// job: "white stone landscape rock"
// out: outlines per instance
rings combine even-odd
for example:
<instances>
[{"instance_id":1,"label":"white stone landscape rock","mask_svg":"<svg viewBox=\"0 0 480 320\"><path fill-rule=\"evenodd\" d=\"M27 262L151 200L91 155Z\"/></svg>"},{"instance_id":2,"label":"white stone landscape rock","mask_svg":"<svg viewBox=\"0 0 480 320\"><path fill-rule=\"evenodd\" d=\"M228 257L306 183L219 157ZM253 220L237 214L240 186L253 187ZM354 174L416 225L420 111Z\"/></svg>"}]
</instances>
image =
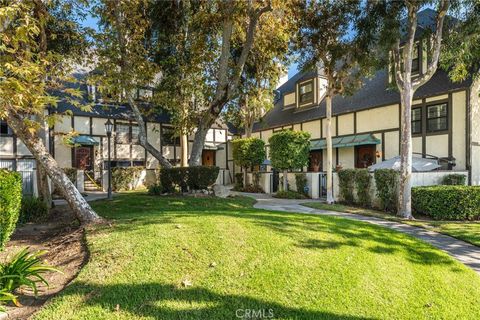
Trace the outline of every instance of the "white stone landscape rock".
<instances>
[{"instance_id":1,"label":"white stone landscape rock","mask_svg":"<svg viewBox=\"0 0 480 320\"><path fill-rule=\"evenodd\" d=\"M214 195L221 198L225 198L229 196L230 195L230 191L226 186L222 185L219 185L217 184L213 186Z\"/></svg>"}]
</instances>

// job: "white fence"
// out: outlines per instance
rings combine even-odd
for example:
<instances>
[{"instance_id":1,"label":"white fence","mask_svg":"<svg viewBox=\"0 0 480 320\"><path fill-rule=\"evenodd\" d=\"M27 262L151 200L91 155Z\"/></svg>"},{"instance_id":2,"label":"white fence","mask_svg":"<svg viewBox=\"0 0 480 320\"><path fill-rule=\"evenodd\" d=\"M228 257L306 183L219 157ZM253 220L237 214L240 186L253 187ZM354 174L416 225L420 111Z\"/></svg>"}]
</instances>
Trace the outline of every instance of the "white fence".
<instances>
[{"instance_id":1,"label":"white fence","mask_svg":"<svg viewBox=\"0 0 480 320\"><path fill-rule=\"evenodd\" d=\"M460 174L468 176L468 171L433 171L429 172L412 172L412 186L420 186L439 185L444 177L451 174ZM307 180L308 194L313 199L321 198L325 195L326 185L326 172L310 172L305 173ZM273 193L273 174L270 172L261 172L259 184L264 191L269 194ZM333 191L335 201L341 201L339 189L339 181L337 173L333 173ZM296 173L288 173L288 181L290 190L300 191L297 188L295 178ZM372 180L370 194L373 202L377 202L375 183L373 173L370 173ZM252 183L253 180L252 173L247 173L247 183ZM282 189L280 185L283 179L283 173L279 173L279 183L278 190Z\"/></svg>"}]
</instances>

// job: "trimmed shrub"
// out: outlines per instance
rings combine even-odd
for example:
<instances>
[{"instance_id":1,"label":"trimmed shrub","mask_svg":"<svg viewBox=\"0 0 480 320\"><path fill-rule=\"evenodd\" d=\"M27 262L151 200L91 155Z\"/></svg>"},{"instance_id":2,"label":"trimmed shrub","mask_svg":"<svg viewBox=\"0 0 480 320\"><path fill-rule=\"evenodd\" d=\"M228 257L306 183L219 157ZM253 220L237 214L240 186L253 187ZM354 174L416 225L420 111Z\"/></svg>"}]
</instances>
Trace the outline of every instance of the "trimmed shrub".
<instances>
[{"instance_id":1,"label":"trimmed shrub","mask_svg":"<svg viewBox=\"0 0 480 320\"><path fill-rule=\"evenodd\" d=\"M256 186L252 184L248 184L248 185L244 187L241 191L243 192L252 193L264 193L264 191L260 186Z\"/></svg>"},{"instance_id":2,"label":"trimmed shrub","mask_svg":"<svg viewBox=\"0 0 480 320\"><path fill-rule=\"evenodd\" d=\"M193 167L183 167L165 168L160 171L160 181L164 192L170 193L178 191L187 191L187 188L191 190L202 190L207 189L213 185L218 177L219 169L218 167L206 166L197 166Z\"/></svg>"},{"instance_id":3,"label":"trimmed shrub","mask_svg":"<svg viewBox=\"0 0 480 320\"><path fill-rule=\"evenodd\" d=\"M36 197L23 197L21 203L21 208L19 217L18 221L21 223L34 222L41 222L45 221L48 216L48 209L46 205L43 201Z\"/></svg>"},{"instance_id":4,"label":"trimmed shrub","mask_svg":"<svg viewBox=\"0 0 480 320\"><path fill-rule=\"evenodd\" d=\"M21 206L22 192L22 179L19 173L0 169L0 252L4 248L15 228L18 219Z\"/></svg>"},{"instance_id":5,"label":"trimmed shrub","mask_svg":"<svg viewBox=\"0 0 480 320\"><path fill-rule=\"evenodd\" d=\"M358 201L358 203L362 206L366 207L370 206L370 193L371 177L367 169L356 169L355 174L355 185Z\"/></svg>"},{"instance_id":6,"label":"trimmed shrub","mask_svg":"<svg viewBox=\"0 0 480 320\"><path fill-rule=\"evenodd\" d=\"M348 204L353 204L354 202L354 182L356 171L355 169L343 169L339 171L338 170L339 184L340 191L341 197L342 197L344 202Z\"/></svg>"},{"instance_id":7,"label":"trimmed shrub","mask_svg":"<svg viewBox=\"0 0 480 320\"><path fill-rule=\"evenodd\" d=\"M396 212L397 205L398 199L398 192L397 188L398 180L398 172L392 169L379 169L374 171L374 177L376 185L377 195L381 199L382 210L387 211Z\"/></svg>"},{"instance_id":8,"label":"trimmed shrub","mask_svg":"<svg viewBox=\"0 0 480 320\"><path fill-rule=\"evenodd\" d=\"M415 212L429 216L437 220L480 220L480 186L452 186L454 185L444 186L434 186L416 187L412 188L412 207Z\"/></svg>"},{"instance_id":9,"label":"trimmed shrub","mask_svg":"<svg viewBox=\"0 0 480 320\"><path fill-rule=\"evenodd\" d=\"M466 176L462 174L449 174L445 176L444 176L442 180L442 185L465 185L466 183Z\"/></svg>"},{"instance_id":10,"label":"trimmed shrub","mask_svg":"<svg viewBox=\"0 0 480 320\"><path fill-rule=\"evenodd\" d=\"M282 191L278 191L273 197L277 198L288 199L306 199L307 197L302 193L297 192L289 190L287 191L280 190Z\"/></svg>"},{"instance_id":11,"label":"trimmed shrub","mask_svg":"<svg viewBox=\"0 0 480 320\"><path fill-rule=\"evenodd\" d=\"M306 174L302 173L296 173L295 176L297 192L305 195L308 196L308 193L306 192L305 188L307 185L307 179Z\"/></svg>"},{"instance_id":12,"label":"trimmed shrub","mask_svg":"<svg viewBox=\"0 0 480 320\"><path fill-rule=\"evenodd\" d=\"M132 186L135 180L138 176L140 172L145 168L143 167L116 167L112 169L112 187L114 191L129 190Z\"/></svg>"},{"instance_id":13,"label":"trimmed shrub","mask_svg":"<svg viewBox=\"0 0 480 320\"><path fill-rule=\"evenodd\" d=\"M161 184L157 183L156 183L149 186L148 187L148 193L151 195L161 195L163 192L163 188Z\"/></svg>"},{"instance_id":14,"label":"trimmed shrub","mask_svg":"<svg viewBox=\"0 0 480 320\"><path fill-rule=\"evenodd\" d=\"M207 189L212 186L215 182L218 176L219 172L219 167L211 166L197 166L193 167L188 167L188 185L191 190L202 190Z\"/></svg>"},{"instance_id":15,"label":"trimmed shrub","mask_svg":"<svg viewBox=\"0 0 480 320\"><path fill-rule=\"evenodd\" d=\"M239 173L235 173L235 183L234 190L238 191L242 191L244 187L243 184L243 175L245 175L241 172Z\"/></svg>"}]
</instances>

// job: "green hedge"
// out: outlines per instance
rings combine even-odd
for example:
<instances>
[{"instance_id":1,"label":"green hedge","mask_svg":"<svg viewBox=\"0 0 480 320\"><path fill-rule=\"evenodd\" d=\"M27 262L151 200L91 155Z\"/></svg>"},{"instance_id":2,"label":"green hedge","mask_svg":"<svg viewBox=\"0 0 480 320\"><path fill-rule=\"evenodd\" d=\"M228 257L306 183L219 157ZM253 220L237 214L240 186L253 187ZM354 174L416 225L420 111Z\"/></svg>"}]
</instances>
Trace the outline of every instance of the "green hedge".
<instances>
[{"instance_id":1,"label":"green hedge","mask_svg":"<svg viewBox=\"0 0 480 320\"><path fill-rule=\"evenodd\" d=\"M43 201L36 197L23 197L21 203L21 208L18 221L21 223L34 222L42 222L46 220L48 216L48 210L47 205Z\"/></svg>"},{"instance_id":2,"label":"green hedge","mask_svg":"<svg viewBox=\"0 0 480 320\"><path fill-rule=\"evenodd\" d=\"M466 176L462 174L449 174L445 176L444 176L442 180L442 184L445 185L465 185L466 183Z\"/></svg>"},{"instance_id":3,"label":"green hedge","mask_svg":"<svg viewBox=\"0 0 480 320\"><path fill-rule=\"evenodd\" d=\"M480 186L441 186L436 186L416 187L412 188L412 207L415 212L429 216L437 220L480 220Z\"/></svg>"},{"instance_id":4,"label":"green hedge","mask_svg":"<svg viewBox=\"0 0 480 320\"><path fill-rule=\"evenodd\" d=\"M381 201L382 209L388 211L396 212L397 208L398 196L398 179L399 173L392 169L379 169L374 171L374 176L376 187L376 192Z\"/></svg>"},{"instance_id":5,"label":"green hedge","mask_svg":"<svg viewBox=\"0 0 480 320\"><path fill-rule=\"evenodd\" d=\"M112 187L114 191L128 190L138 176L141 171L145 169L144 167L116 167L112 169Z\"/></svg>"},{"instance_id":6,"label":"green hedge","mask_svg":"<svg viewBox=\"0 0 480 320\"><path fill-rule=\"evenodd\" d=\"M0 250L2 250L8 241L15 228L18 219L21 206L22 192L22 179L19 173L0 169Z\"/></svg>"},{"instance_id":7,"label":"green hedge","mask_svg":"<svg viewBox=\"0 0 480 320\"><path fill-rule=\"evenodd\" d=\"M163 168L160 173L160 184L163 188L163 192L170 193L178 191L197 190L205 190L212 186L215 182L219 173L219 168L211 166L197 166L193 167L183 167Z\"/></svg>"},{"instance_id":8,"label":"green hedge","mask_svg":"<svg viewBox=\"0 0 480 320\"><path fill-rule=\"evenodd\" d=\"M339 171L338 170L339 184L340 194L344 202L348 204L353 204L354 202L354 183L355 179L356 171L355 169L343 169Z\"/></svg>"}]
</instances>

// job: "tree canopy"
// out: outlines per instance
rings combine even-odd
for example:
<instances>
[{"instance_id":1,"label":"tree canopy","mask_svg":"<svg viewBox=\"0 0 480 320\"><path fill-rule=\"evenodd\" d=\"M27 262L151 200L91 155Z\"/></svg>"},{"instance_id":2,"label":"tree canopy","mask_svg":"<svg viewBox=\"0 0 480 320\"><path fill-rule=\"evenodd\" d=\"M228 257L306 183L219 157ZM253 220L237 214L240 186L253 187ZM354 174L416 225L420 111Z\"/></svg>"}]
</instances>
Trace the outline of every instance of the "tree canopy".
<instances>
[{"instance_id":1,"label":"tree canopy","mask_svg":"<svg viewBox=\"0 0 480 320\"><path fill-rule=\"evenodd\" d=\"M269 139L269 153L272 167L281 170L287 170L300 169L307 165L309 160L310 142L310 133L302 131L283 130L273 134Z\"/></svg>"},{"instance_id":2,"label":"tree canopy","mask_svg":"<svg viewBox=\"0 0 480 320\"><path fill-rule=\"evenodd\" d=\"M242 167L246 168L261 165L264 161L266 157L265 144L263 140L253 137L245 138L232 140L232 152L233 158L236 164Z\"/></svg>"}]
</instances>

